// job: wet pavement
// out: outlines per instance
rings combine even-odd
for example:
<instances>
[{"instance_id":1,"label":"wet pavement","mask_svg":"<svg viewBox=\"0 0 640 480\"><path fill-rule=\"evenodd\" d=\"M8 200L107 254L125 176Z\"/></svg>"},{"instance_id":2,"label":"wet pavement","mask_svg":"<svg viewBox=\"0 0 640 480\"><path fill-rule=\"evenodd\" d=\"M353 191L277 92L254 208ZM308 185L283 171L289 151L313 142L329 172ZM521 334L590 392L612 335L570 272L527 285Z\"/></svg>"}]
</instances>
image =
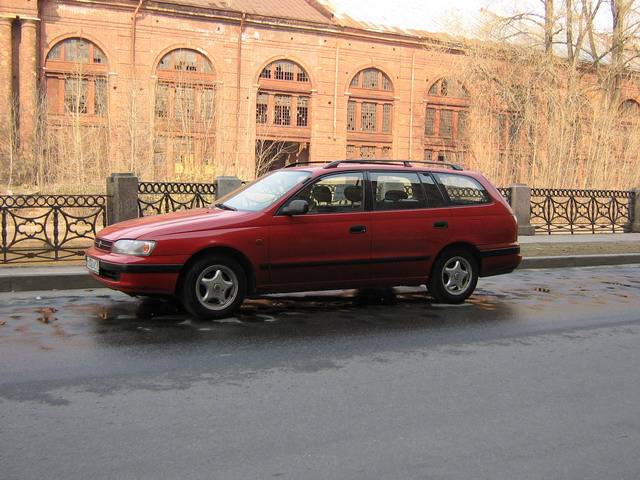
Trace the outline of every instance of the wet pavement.
<instances>
[{"instance_id":1,"label":"wet pavement","mask_svg":"<svg viewBox=\"0 0 640 480\"><path fill-rule=\"evenodd\" d=\"M273 296L247 301L236 317L214 322L194 321L172 303L155 299L138 300L107 290L0 294L0 464L3 478L358 478L493 478L630 478L640 477L640 265L527 271L480 280L476 293L465 305L453 306L433 303L422 289L369 292L345 291Z\"/></svg>"}]
</instances>

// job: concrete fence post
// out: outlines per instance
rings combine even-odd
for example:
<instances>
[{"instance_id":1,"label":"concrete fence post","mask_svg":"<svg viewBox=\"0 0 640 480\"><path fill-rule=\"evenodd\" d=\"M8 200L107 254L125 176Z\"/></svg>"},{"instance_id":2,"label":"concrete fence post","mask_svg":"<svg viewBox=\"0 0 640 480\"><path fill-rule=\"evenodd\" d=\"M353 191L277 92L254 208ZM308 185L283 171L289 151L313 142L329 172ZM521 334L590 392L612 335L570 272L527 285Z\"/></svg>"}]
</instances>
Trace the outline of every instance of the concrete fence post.
<instances>
[{"instance_id":1,"label":"concrete fence post","mask_svg":"<svg viewBox=\"0 0 640 480\"><path fill-rule=\"evenodd\" d=\"M220 176L215 179L216 189L216 199L222 197L235 190L242 186L242 181L238 178L234 176Z\"/></svg>"},{"instance_id":2,"label":"concrete fence post","mask_svg":"<svg viewBox=\"0 0 640 480\"><path fill-rule=\"evenodd\" d=\"M106 208L107 224L109 225L138 217L138 178L132 173L113 173L107 179L107 204Z\"/></svg>"},{"instance_id":3,"label":"concrete fence post","mask_svg":"<svg viewBox=\"0 0 640 480\"><path fill-rule=\"evenodd\" d=\"M535 234L535 228L530 224L531 202L531 188L525 184L515 184L511 186L511 205L518 222L518 235L523 235L527 236Z\"/></svg>"},{"instance_id":4,"label":"concrete fence post","mask_svg":"<svg viewBox=\"0 0 640 480\"><path fill-rule=\"evenodd\" d=\"M636 233L640 233L640 188L631 189L634 193L634 197L632 200L629 210L629 216L630 232Z\"/></svg>"}]
</instances>

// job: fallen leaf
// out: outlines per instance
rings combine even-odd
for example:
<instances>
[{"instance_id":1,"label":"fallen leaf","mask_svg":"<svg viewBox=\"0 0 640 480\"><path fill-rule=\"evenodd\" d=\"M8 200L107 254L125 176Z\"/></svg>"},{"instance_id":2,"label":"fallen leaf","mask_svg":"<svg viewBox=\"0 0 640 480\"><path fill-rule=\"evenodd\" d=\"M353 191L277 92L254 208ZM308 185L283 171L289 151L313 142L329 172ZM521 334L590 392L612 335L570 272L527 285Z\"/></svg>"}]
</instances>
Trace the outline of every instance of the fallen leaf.
<instances>
[{"instance_id":1,"label":"fallen leaf","mask_svg":"<svg viewBox=\"0 0 640 480\"><path fill-rule=\"evenodd\" d=\"M57 318L52 315L58 310L53 307L43 307L35 310L42 315L36 319L41 323L48 324L52 321L57 321Z\"/></svg>"},{"instance_id":2,"label":"fallen leaf","mask_svg":"<svg viewBox=\"0 0 640 480\"><path fill-rule=\"evenodd\" d=\"M6 325L6 321L4 320L0 320L0 326L2 326Z\"/></svg>"},{"instance_id":3,"label":"fallen leaf","mask_svg":"<svg viewBox=\"0 0 640 480\"><path fill-rule=\"evenodd\" d=\"M55 307L42 307L35 310L39 313L47 315L50 314L54 313L58 311Z\"/></svg>"}]
</instances>

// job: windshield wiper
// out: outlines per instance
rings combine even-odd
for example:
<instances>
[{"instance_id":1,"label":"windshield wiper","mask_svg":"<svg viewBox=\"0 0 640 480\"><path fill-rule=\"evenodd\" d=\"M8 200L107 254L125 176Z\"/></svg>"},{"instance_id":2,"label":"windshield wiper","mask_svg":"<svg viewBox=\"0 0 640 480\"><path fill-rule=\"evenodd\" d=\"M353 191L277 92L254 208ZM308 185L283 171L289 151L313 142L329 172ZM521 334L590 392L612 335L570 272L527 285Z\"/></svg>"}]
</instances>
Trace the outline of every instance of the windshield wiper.
<instances>
[{"instance_id":1,"label":"windshield wiper","mask_svg":"<svg viewBox=\"0 0 640 480\"><path fill-rule=\"evenodd\" d=\"M227 205L223 203L216 203L215 206L221 209L226 210L233 211L237 211L237 209L233 207Z\"/></svg>"}]
</instances>

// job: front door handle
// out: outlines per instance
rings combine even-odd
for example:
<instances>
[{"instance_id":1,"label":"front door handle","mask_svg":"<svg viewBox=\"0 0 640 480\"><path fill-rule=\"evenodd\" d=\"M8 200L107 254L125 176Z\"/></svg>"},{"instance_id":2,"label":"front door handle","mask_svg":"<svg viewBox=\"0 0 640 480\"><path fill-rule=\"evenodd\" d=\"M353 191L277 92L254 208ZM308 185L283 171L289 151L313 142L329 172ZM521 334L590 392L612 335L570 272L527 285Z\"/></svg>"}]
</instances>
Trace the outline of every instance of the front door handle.
<instances>
[{"instance_id":1,"label":"front door handle","mask_svg":"<svg viewBox=\"0 0 640 480\"><path fill-rule=\"evenodd\" d=\"M355 234L362 233L366 233L367 229L366 226L362 225L356 225L350 227L349 232Z\"/></svg>"},{"instance_id":2,"label":"front door handle","mask_svg":"<svg viewBox=\"0 0 640 480\"><path fill-rule=\"evenodd\" d=\"M433 227L436 228L448 228L448 222L444 221L439 221L434 223L433 222Z\"/></svg>"}]
</instances>

